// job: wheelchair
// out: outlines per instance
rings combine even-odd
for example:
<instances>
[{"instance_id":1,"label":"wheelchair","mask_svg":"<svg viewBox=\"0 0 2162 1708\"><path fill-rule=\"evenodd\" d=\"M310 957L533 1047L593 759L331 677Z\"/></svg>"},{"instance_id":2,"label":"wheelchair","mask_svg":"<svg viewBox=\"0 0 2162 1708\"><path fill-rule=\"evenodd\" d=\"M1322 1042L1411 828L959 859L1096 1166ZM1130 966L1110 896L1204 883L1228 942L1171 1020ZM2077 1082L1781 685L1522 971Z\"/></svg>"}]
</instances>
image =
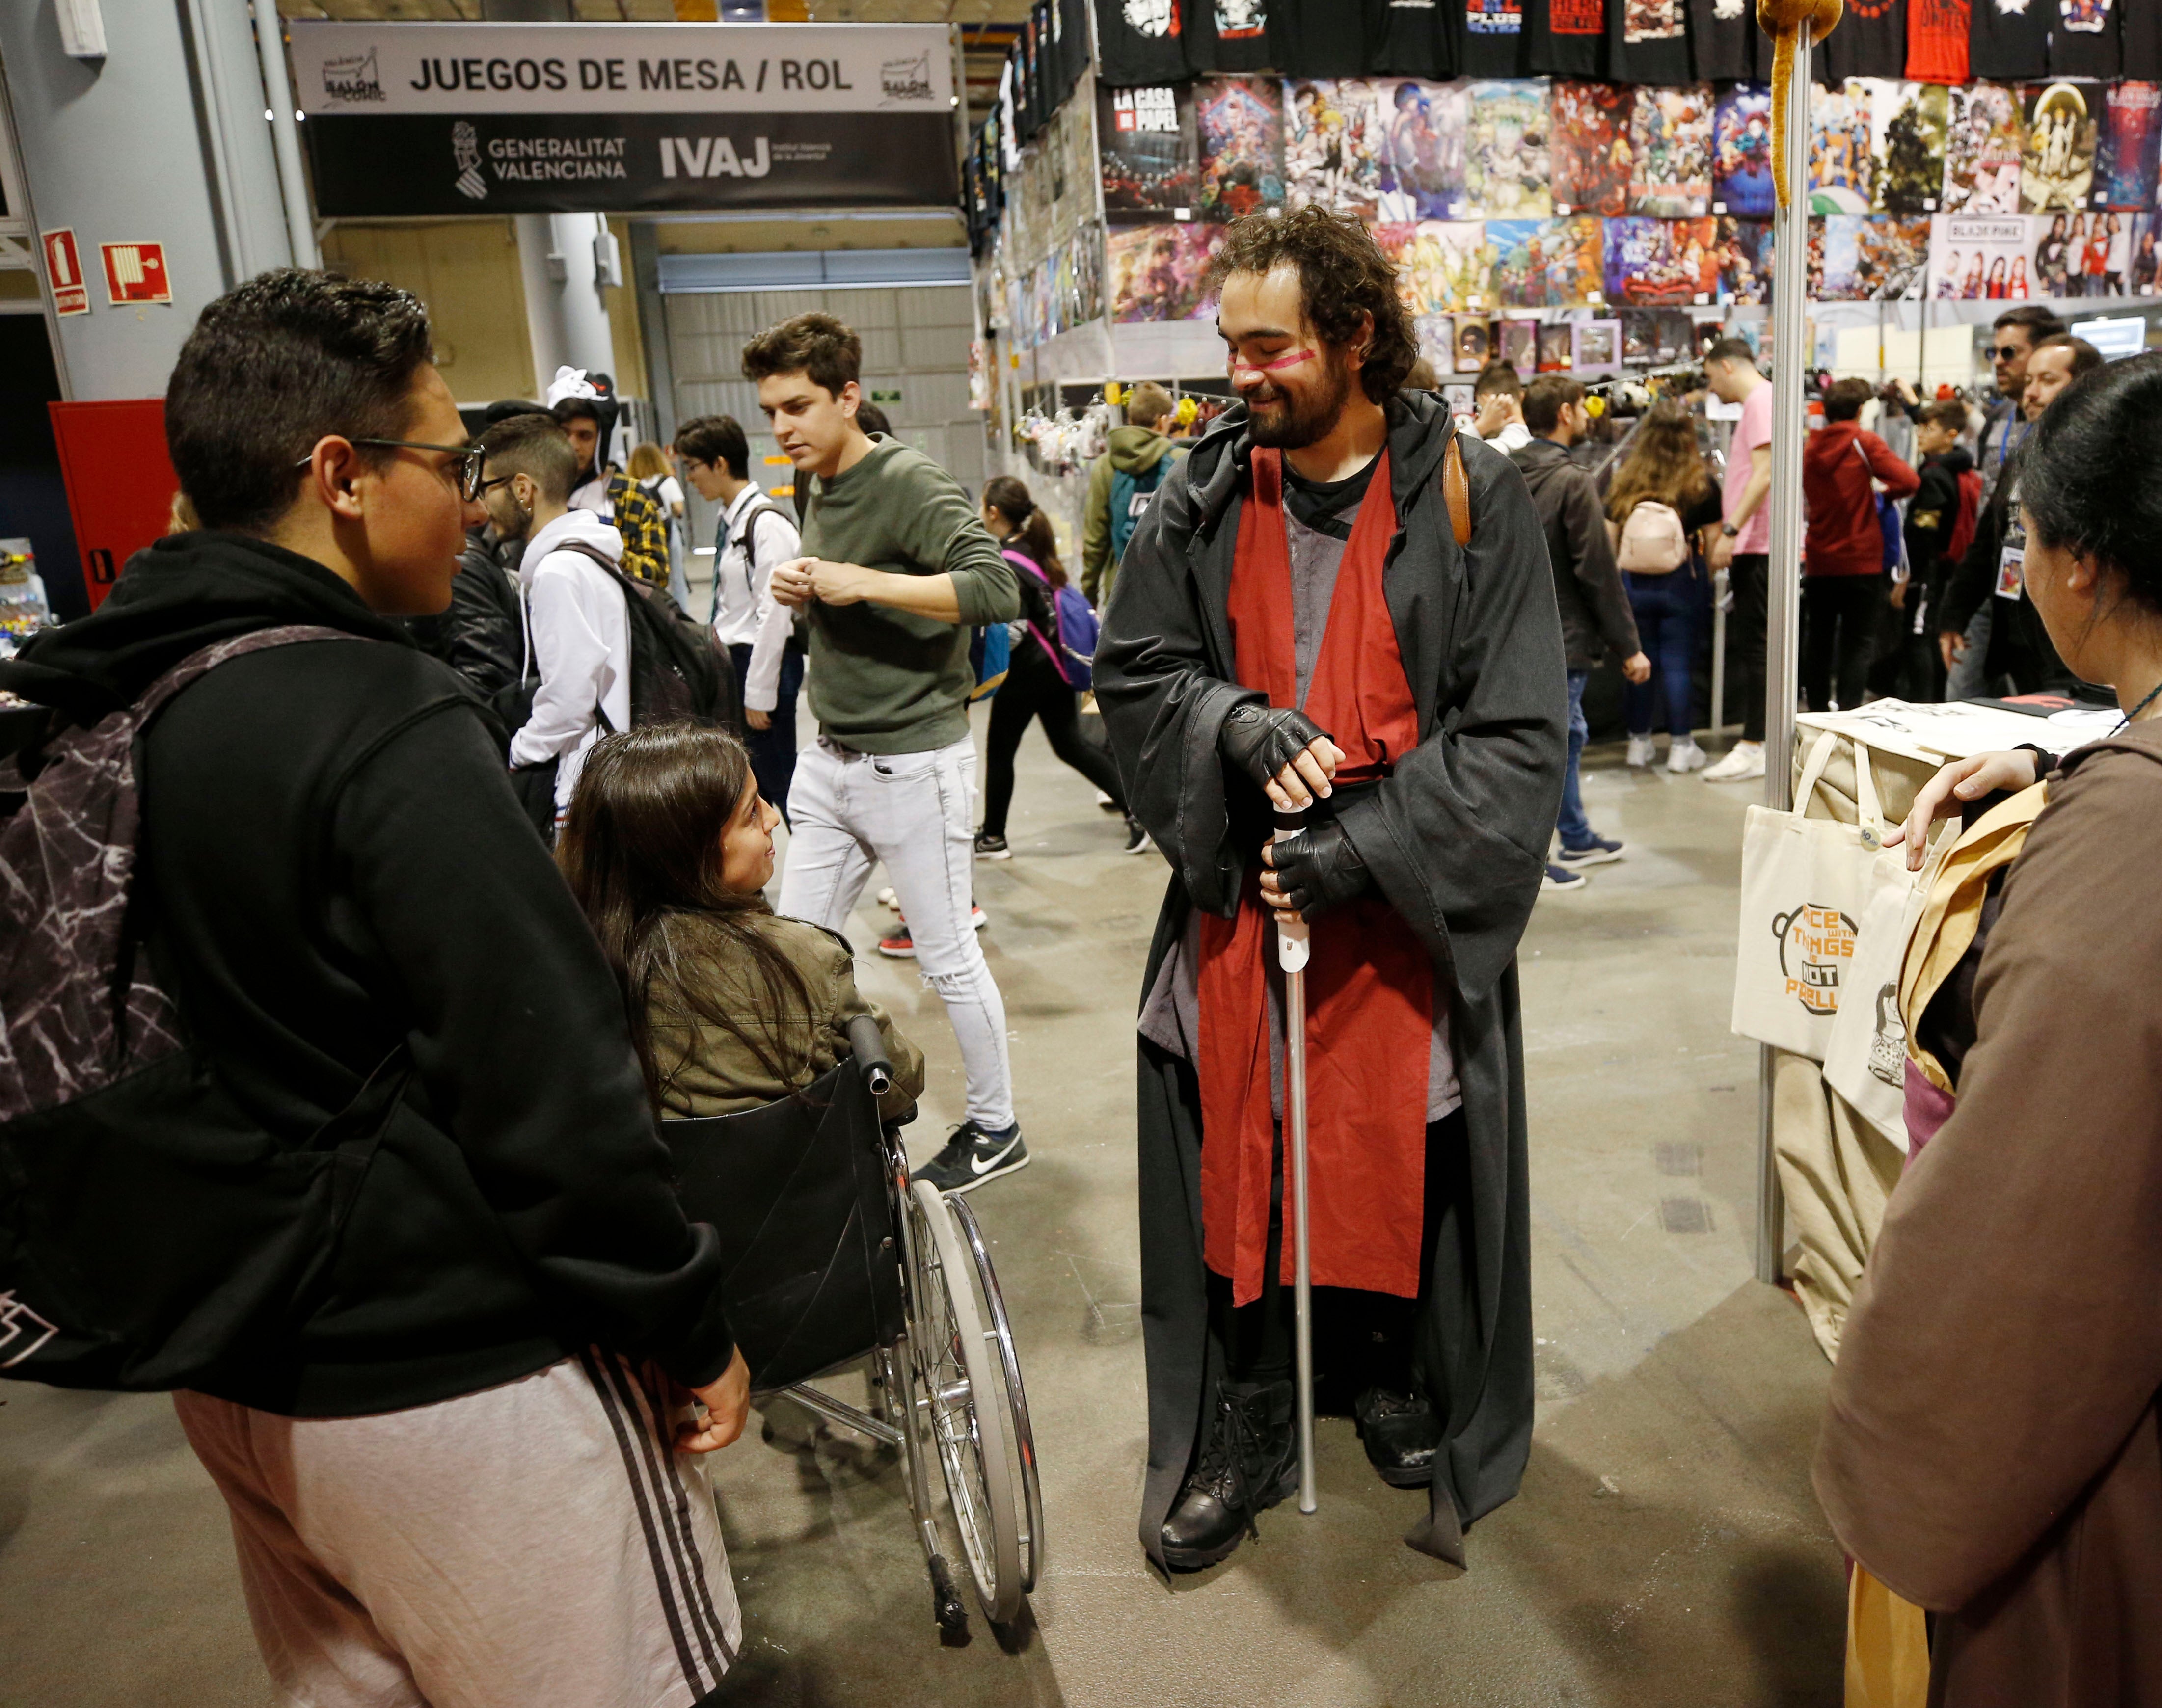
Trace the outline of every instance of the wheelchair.
<instances>
[{"instance_id":1,"label":"wheelchair","mask_svg":"<svg viewBox=\"0 0 2162 1708\"><path fill-rule=\"evenodd\" d=\"M948 1518L979 1607L995 1626L1011 1622L1038 1578L1045 1527L1034 1442L1014 1338L983 1234L970 1205L914 1181L896 1133L881 1123L875 1100L891 1083L891 1070L875 1022L861 1016L849 1027L852 1054L802 1091L780 1102L731 1116L663 1121L659 1130L673 1158L679 1192L692 1220L712 1223L730 1261L722 1290L731 1326L751 1372L755 1397L785 1394L823 1418L900 1451L912 1519L925 1554L937 1625L956 1636L968 1627L927 1467L935 1459L946 1491ZM812 1385L816 1378L868 1361L872 1410L860 1409Z\"/></svg>"}]
</instances>

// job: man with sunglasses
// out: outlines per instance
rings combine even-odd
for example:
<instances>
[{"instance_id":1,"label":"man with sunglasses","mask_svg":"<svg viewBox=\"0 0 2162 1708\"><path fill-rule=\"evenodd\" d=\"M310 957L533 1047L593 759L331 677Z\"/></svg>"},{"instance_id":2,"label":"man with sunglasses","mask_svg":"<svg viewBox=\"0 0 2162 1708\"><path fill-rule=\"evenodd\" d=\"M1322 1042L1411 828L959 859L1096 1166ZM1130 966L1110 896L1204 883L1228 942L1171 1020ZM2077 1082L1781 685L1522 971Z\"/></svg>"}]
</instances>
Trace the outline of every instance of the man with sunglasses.
<instances>
[{"instance_id":1,"label":"man with sunglasses","mask_svg":"<svg viewBox=\"0 0 2162 1708\"><path fill-rule=\"evenodd\" d=\"M227 1502L246 1601L279 1701L474 1708L549 1702L684 1708L713 1694L741 1638L728 1568L697 1460L740 1431L749 1381L719 1303L723 1252L674 1197L614 975L514 795L484 708L456 677L412 645L398 619L445 609L466 529L480 520L479 461L437 370L420 303L389 285L281 269L210 304L180 351L164 402L171 461L203 525L138 555L97 614L40 635L0 672L6 686L86 725L131 705L184 660L237 645L157 711L139 740L140 836L129 912L192 1051L141 1069L170 1086L151 1133L114 1129L198 1213L170 1215L142 1179L111 1179L102 1226L149 1317L185 1325L161 1346L182 1427ZM703 1403L702 1423L681 1417L673 1378Z\"/></svg>"}]
</instances>

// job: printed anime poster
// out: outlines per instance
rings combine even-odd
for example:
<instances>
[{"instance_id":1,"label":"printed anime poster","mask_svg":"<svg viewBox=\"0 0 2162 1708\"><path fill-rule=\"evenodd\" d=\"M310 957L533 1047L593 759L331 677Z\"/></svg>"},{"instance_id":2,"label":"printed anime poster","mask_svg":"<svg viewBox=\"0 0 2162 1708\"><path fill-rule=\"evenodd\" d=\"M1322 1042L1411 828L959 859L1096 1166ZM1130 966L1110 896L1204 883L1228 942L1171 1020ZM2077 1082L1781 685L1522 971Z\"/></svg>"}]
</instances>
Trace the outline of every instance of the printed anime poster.
<instances>
[{"instance_id":1,"label":"printed anime poster","mask_svg":"<svg viewBox=\"0 0 2162 1708\"><path fill-rule=\"evenodd\" d=\"M1631 89L1609 83L1555 80L1551 89L1551 194L1556 214L1618 216L1627 213L1632 160L1630 133L1634 103Z\"/></svg>"},{"instance_id":2,"label":"printed anime poster","mask_svg":"<svg viewBox=\"0 0 2162 1708\"><path fill-rule=\"evenodd\" d=\"M1929 294L1938 300L2025 299L2035 294L2031 285L2030 227L2048 225L2018 215L1971 216L1939 214L1931 220Z\"/></svg>"},{"instance_id":3,"label":"printed anime poster","mask_svg":"<svg viewBox=\"0 0 2162 1708\"><path fill-rule=\"evenodd\" d=\"M1465 142L1465 212L1467 216L1515 219L1550 215L1548 120L1549 83L1543 79L1474 81L1468 86Z\"/></svg>"},{"instance_id":4,"label":"printed anime poster","mask_svg":"<svg viewBox=\"0 0 2162 1708\"><path fill-rule=\"evenodd\" d=\"M1400 291L1415 315L1444 314L1487 307L1494 301L1490 260L1483 222L1424 221L1404 229L1397 258Z\"/></svg>"},{"instance_id":5,"label":"printed anime poster","mask_svg":"<svg viewBox=\"0 0 2162 1708\"><path fill-rule=\"evenodd\" d=\"M1820 215L1867 212L1872 205L1874 171L1868 84L1862 79L1848 79L1841 88L1815 91L1810 107L1810 161L1811 213Z\"/></svg>"},{"instance_id":6,"label":"printed anime poster","mask_svg":"<svg viewBox=\"0 0 2162 1708\"><path fill-rule=\"evenodd\" d=\"M1939 211L1972 216L2011 215L2019 211L2021 117L2016 91L2004 85L1981 83L1948 90L1948 123L1945 181Z\"/></svg>"},{"instance_id":7,"label":"printed anime poster","mask_svg":"<svg viewBox=\"0 0 2162 1708\"><path fill-rule=\"evenodd\" d=\"M1941 85L1884 81L1871 84L1871 119L1876 169L1872 207L1879 213L1919 215L1937 211L1943 192L1950 111L1947 89Z\"/></svg>"},{"instance_id":8,"label":"printed anime poster","mask_svg":"<svg viewBox=\"0 0 2162 1708\"><path fill-rule=\"evenodd\" d=\"M2132 259L2126 283L2128 294L2138 296L2154 296L2162 284L2162 255L2157 253L2162 247L2162 232L2158 232L2157 216L2142 213L2133 216L2131 242Z\"/></svg>"},{"instance_id":9,"label":"printed anime poster","mask_svg":"<svg viewBox=\"0 0 2162 1708\"><path fill-rule=\"evenodd\" d=\"M2128 80L2107 87L2092 197L2097 205L2115 209L2143 210L2153 206L2156 201L2158 174L2158 138L2162 138L2162 84Z\"/></svg>"},{"instance_id":10,"label":"printed anime poster","mask_svg":"<svg viewBox=\"0 0 2162 1708\"><path fill-rule=\"evenodd\" d=\"M1572 363L1574 346L1574 328L1565 322L1551 322L1539 325L1536 341L1537 371L1540 372L1567 372Z\"/></svg>"},{"instance_id":11,"label":"printed anime poster","mask_svg":"<svg viewBox=\"0 0 2162 1708\"><path fill-rule=\"evenodd\" d=\"M1896 301L1921 295L1928 270L1930 242L1930 220L1924 217L1837 215L1825 216L1812 234L1810 296L1820 301Z\"/></svg>"},{"instance_id":12,"label":"printed anime poster","mask_svg":"<svg viewBox=\"0 0 2162 1708\"><path fill-rule=\"evenodd\" d=\"M1598 217L1578 216L1549 221L1548 274L1550 306L1563 306L1600 303L1604 299L1605 221Z\"/></svg>"},{"instance_id":13,"label":"printed anime poster","mask_svg":"<svg viewBox=\"0 0 2162 1708\"><path fill-rule=\"evenodd\" d=\"M1767 218L1775 211L1777 190L1771 152L1771 96L1768 88L1759 84L1736 83L1718 98L1714 117L1712 212L1742 217Z\"/></svg>"},{"instance_id":14,"label":"printed anime poster","mask_svg":"<svg viewBox=\"0 0 2162 1708\"><path fill-rule=\"evenodd\" d=\"M1629 206L1634 215L1678 218L1707 215L1711 200L1713 98L1710 84L1674 87L1637 86L1630 138L1632 156Z\"/></svg>"},{"instance_id":15,"label":"printed anime poster","mask_svg":"<svg viewBox=\"0 0 2162 1708\"><path fill-rule=\"evenodd\" d=\"M2097 209L2088 212L2036 216L2031 220L2036 294L2060 298L2097 297L2125 294L2133 259L2135 234L2132 214Z\"/></svg>"},{"instance_id":16,"label":"printed anime poster","mask_svg":"<svg viewBox=\"0 0 2162 1708\"><path fill-rule=\"evenodd\" d=\"M1198 167L1190 86L1157 86L1104 91L1100 127L1101 172L1105 211L1171 214L1191 208L1198 196Z\"/></svg>"},{"instance_id":17,"label":"printed anime poster","mask_svg":"<svg viewBox=\"0 0 2162 1708\"><path fill-rule=\"evenodd\" d=\"M1605 221L1605 300L1614 306L1679 306L1711 302L1718 289L1717 221L1712 218L1669 220L1637 216Z\"/></svg>"},{"instance_id":18,"label":"printed anime poster","mask_svg":"<svg viewBox=\"0 0 2162 1708\"><path fill-rule=\"evenodd\" d=\"M1194 318L1206 311L1201 292L1201 278L1223 234L1220 227L1193 224L1164 224L1115 229L1108 232L1105 247L1111 320L1119 324L1172 321Z\"/></svg>"},{"instance_id":19,"label":"printed anime poster","mask_svg":"<svg viewBox=\"0 0 2162 1708\"><path fill-rule=\"evenodd\" d=\"M1491 281L1496 302L1507 307L1559 307L1583 299L1569 294L1576 282L1570 221L1554 220L1486 221L1486 240L1491 259Z\"/></svg>"},{"instance_id":20,"label":"printed anime poster","mask_svg":"<svg viewBox=\"0 0 2162 1708\"><path fill-rule=\"evenodd\" d=\"M1722 304L1763 305L1769 304L1773 252L1772 227L1768 221L1721 217L1716 225L1717 301Z\"/></svg>"},{"instance_id":21,"label":"printed anime poster","mask_svg":"<svg viewBox=\"0 0 2162 1708\"><path fill-rule=\"evenodd\" d=\"M1338 81L1294 81L1286 84L1288 96L1285 121L1285 183L1287 206L1298 207L1311 204L1352 211L1370 221L1380 211L1381 109L1376 86L1360 78Z\"/></svg>"},{"instance_id":22,"label":"printed anime poster","mask_svg":"<svg viewBox=\"0 0 2162 1708\"><path fill-rule=\"evenodd\" d=\"M1408 80L1381 80L1375 85L1382 99L1380 165L1381 217L1397 223L1455 216L1462 211L1465 192L1465 92L1460 86Z\"/></svg>"},{"instance_id":23,"label":"printed anime poster","mask_svg":"<svg viewBox=\"0 0 2162 1708\"><path fill-rule=\"evenodd\" d=\"M2024 118L2021 164L2021 209L2029 214L2046 214L2060 209L2083 209L2087 206L2092 188L2099 119L2079 85L2061 81L2022 87L2021 95Z\"/></svg>"},{"instance_id":24,"label":"printed anime poster","mask_svg":"<svg viewBox=\"0 0 2162 1708\"><path fill-rule=\"evenodd\" d=\"M1205 78L1197 84L1194 102L1199 158L1200 192L1194 205L1201 219L1225 222L1256 211L1283 204L1282 86L1276 80L1257 76Z\"/></svg>"}]
</instances>

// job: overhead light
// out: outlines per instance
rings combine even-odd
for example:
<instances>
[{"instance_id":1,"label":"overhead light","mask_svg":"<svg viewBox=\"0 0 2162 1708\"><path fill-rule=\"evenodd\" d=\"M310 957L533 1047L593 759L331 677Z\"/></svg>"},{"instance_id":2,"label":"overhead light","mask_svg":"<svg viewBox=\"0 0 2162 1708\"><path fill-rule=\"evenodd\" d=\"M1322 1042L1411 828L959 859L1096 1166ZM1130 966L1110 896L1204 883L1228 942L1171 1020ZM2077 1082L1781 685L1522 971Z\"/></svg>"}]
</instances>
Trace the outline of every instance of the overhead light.
<instances>
[{"instance_id":1,"label":"overhead light","mask_svg":"<svg viewBox=\"0 0 2162 1708\"><path fill-rule=\"evenodd\" d=\"M271 109L265 109L264 115L265 122L274 122L274 112Z\"/></svg>"}]
</instances>

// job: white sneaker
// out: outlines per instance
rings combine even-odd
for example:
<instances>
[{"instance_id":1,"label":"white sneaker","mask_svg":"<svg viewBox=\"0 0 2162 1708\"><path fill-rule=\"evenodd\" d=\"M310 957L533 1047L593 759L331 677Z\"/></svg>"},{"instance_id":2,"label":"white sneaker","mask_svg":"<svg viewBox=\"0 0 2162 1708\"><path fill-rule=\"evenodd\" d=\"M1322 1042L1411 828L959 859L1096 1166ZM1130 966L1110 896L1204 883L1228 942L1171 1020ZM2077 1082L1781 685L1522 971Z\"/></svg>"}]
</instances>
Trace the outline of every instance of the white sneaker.
<instances>
[{"instance_id":1,"label":"white sneaker","mask_svg":"<svg viewBox=\"0 0 2162 1708\"><path fill-rule=\"evenodd\" d=\"M1670 773L1679 774L1705 768L1708 763L1708 756L1692 737L1685 737L1671 742L1666 766ZM1761 748L1759 761L1761 766Z\"/></svg>"},{"instance_id":2,"label":"white sneaker","mask_svg":"<svg viewBox=\"0 0 2162 1708\"><path fill-rule=\"evenodd\" d=\"M898 914L899 909L895 891L890 887L880 888L876 896L876 903Z\"/></svg>"},{"instance_id":3,"label":"white sneaker","mask_svg":"<svg viewBox=\"0 0 2162 1708\"><path fill-rule=\"evenodd\" d=\"M1738 742L1723 758L1703 772L1704 779L1709 781L1726 781L1761 778L1765 773L1765 757L1762 742L1743 741Z\"/></svg>"},{"instance_id":4,"label":"white sneaker","mask_svg":"<svg viewBox=\"0 0 2162 1708\"><path fill-rule=\"evenodd\" d=\"M1627 763L1630 768L1647 768L1651 765L1654 758L1654 745L1652 737L1640 737L1632 735L1628 737Z\"/></svg>"}]
</instances>

